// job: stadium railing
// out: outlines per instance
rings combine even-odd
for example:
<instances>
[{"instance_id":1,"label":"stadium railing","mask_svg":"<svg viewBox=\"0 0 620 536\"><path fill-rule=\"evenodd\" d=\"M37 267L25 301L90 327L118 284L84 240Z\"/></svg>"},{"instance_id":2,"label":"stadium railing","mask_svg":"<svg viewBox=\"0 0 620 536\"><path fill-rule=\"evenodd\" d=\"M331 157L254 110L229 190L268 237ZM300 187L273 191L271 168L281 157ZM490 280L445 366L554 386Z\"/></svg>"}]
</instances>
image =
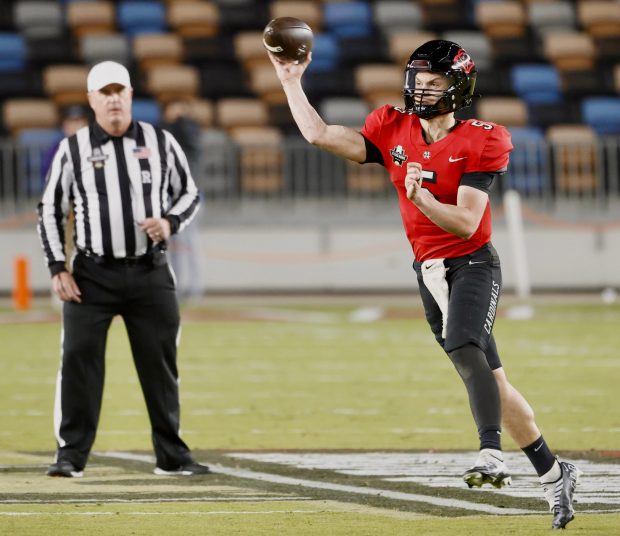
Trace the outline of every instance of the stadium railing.
<instances>
[{"instance_id":1,"label":"stadium railing","mask_svg":"<svg viewBox=\"0 0 620 536\"><path fill-rule=\"evenodd\" d=\"M370 200L385 200L396 195L386 172L379 164L361 165L350 163L316 148L297 138L285 138L275 146L273 141L268 144L237 143L227 135L217 136L205 136L203 153L195 178L205 199L218 200L256 199L288 200L350 198ZM620 138L603 138L585 143L554 143L544 140L515 143L509 170L494 187L492 195L498 198L508 189L516 189L524 200L552 204L565 199L604 212L607 205L616 207L620 199ZM25 145L7 138L0 141L0 199L4 206L34 202L40 197L45 183L47 147L34 144Z\"/></svg>"}]
</instances>

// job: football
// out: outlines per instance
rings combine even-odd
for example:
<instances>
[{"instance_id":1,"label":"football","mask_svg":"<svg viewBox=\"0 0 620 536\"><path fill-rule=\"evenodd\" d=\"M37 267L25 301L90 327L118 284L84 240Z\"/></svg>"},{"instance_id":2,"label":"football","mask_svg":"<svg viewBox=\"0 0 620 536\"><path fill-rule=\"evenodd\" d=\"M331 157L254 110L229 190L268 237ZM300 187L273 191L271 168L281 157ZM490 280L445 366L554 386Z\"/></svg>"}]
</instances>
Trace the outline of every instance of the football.
<instances>
[{"instance_id":1,"label":"football","mask_svg":"<svg viewBox=\"0 0 620 536\"><path fill-rule=\"evenodd\" d=\"M310 27L304 22L296 18L290 17L279 17L269 22L265 28L263 34L263 43L266 49L280 59L287 61L292 61L303 62L312 48L313 42L313 33Z\"/></svg>"}]
</instances>

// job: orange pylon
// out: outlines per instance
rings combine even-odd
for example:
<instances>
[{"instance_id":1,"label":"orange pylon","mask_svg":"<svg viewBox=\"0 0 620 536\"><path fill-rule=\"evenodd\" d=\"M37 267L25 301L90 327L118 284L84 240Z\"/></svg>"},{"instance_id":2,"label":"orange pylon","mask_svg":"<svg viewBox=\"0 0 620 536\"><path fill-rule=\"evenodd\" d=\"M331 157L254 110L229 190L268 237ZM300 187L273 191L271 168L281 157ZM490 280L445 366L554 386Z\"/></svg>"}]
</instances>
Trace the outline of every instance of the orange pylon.
<instances>
[{"instance_id":1,"label":"orange pylon","mask_svg":"<svg viewBox=\"0 0 620 536\"><path fill-rule=\"evenodd\" d=\"M14 307L19 310L27 310L31 307L32 291L30 287L29 274L29 262L27 258L22 256L19 256L14 259L14 278L13 299Z\"/></svg>"}]
</instances>

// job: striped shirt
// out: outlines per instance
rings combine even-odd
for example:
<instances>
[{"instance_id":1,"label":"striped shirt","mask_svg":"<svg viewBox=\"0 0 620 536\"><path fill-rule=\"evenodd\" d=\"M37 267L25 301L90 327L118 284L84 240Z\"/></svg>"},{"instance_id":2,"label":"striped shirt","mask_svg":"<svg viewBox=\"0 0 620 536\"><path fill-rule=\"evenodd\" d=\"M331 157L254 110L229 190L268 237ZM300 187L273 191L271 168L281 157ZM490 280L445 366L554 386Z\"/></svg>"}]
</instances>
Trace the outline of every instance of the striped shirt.
<instances>
[{"instance_id":1,"label":"striped shirt","mask_svg":"<svg viewBox=\"0 0 620 536\"><path fill-rule=\"evenodd\" d=\"M198 210L199 195L190 171L186 157L178 143L170 133L144 122L133 121L124 136L111 137L96 122L82 128L73 136L63 139L58 148L47 176L47 182L38 210L39 217L38 230L41 243L52 275L65 270L65 244L64 227L70 206L74 205L75 221L75 244L78 249L107 258L121 258L142 256L152 251L153 243L139 225L146 217L165 218L170 222L171 233L175 233L186 227Z\"/></svg>"}]
</instances>

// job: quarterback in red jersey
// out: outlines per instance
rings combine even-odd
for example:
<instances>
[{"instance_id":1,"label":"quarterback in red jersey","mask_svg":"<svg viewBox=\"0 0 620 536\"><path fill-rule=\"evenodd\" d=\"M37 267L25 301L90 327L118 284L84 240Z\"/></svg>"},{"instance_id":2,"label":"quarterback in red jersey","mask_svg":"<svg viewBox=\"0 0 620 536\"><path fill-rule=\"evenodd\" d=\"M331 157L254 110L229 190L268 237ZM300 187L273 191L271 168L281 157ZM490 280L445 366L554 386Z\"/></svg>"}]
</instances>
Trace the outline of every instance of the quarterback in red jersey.
<instances>
[{"instance_id":1,"label":"quarterback in red jersey","mask_svg":"<svg viewBox=\"0 0 620 536\"><path fill-rule=\"evenodd\" d=\"M552 528L564 528L574 517L573 496L580 472L574 465L554 457L535 422L533 411L522 395L509 383L499 357L492 331L502 284L500 260L491 243L491 216L488 193L493 182L506 171L512 146L509 133L500 125L475 120L459 121L453 113L472 103L477 73L473 58L458 44L443 40L432 40L415 50L405 68L404 107L384 106L370 113L361 132L344 126L326 124L309 102L301 85L301 78L312 58L311 53L304 62L285 63L270 55L294 118L303 136L310 143L357 163L376 162L386 167L397 192L402 220L415 257L414 265L427 320L437 340L448 355L466 387L471 409L480 439L480 452L474 465L462 476L469 487L490 484L498 488L510 484L511 479L503 460L500 437L502 423L530 460L536 470L553 515Z\"/></svg>"}]
</instances>

